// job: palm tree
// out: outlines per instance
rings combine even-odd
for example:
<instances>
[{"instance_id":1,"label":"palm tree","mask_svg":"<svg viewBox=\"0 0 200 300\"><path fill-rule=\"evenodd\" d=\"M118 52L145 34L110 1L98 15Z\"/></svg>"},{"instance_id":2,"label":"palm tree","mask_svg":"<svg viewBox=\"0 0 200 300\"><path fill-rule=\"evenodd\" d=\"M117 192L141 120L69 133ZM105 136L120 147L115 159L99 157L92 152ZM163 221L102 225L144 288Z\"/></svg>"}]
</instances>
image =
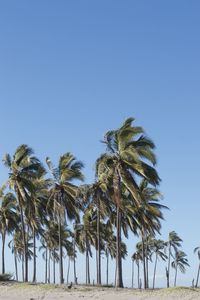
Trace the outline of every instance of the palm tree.
<instances>
[{"instance_id":1,"label":"palm tree","mask_svg":"<svg viewBox=\"0 0 200 300\"><path fill-rule=\"evenodd\" d=\"M16 199L13 193L8 193L4 195L3 194L0 210L0 230L2 237L2 274L6 273L5 272L5 257L4 253L5 251L5 247L6 233L10 234L11 233L16 229L18 228L19 218L19 217L15 209L16 209Z\"/></svg>"},{"instance_id":2,"label":"palm tree","mask_svg":"<svg viewBox=\"0 0 200 300\"><path fill-rule=\"evenodd\" d=\"M174 262L173 260L171 266L175 269L175 273L174 286L176 286L177 273L178 269L183 273L185 273L186 269L186 265L187 266L189 267L188 260L186 257L187 256L183 251L177 250L179 251L175 251L175 253Z\"/></svg>"},{"instance_id":3,"label":"palm tree","mask_svg":"<svg viewBox=\"0 0 200 300\"><path fill-rule=\"evenodd\" d=\"M152 239L150 243L150 247L152 251L151 256L154 254L155 254L155 263L154 267L153 282L153 290L155 287L155 282L156 274L157 262L160 257L164 262L167 258L167 257L163 251L165 247L165 242L159 239L160 240L154 239Z\"/></svg>"},{"instance_id":4,"label":"palm tree","mask_svg":"<svg viewBox=\"0 0 200 300\"><path fill-rule=\"evenodd\" d=\"M21 248L21 243L18 242L19 240L19 234L22 234L19 231L17 232L15 232L13 236L13 239L8 243L8 247L11 248L12 253L14 256L15 272L15 278L17 282L18 280L18 266L17 261L20 260L21 254L22 252L23 254L23 244ZM22 275L23 276L24 276L23 272ZM21 240L19 241L21 242ZM19 254L20 252L20 256Z\"/></svg>"},{"instance_id":5,"label":"palm tree","mask_svg":"<svg viewBox=\"0 0 200 300\"><path fill-rule=\"evenodd\" d=\"M148 181L144 178L140 183L139 187L139 191L141 199L141 205L136 207L135 216L139 225L138 224L138 229L141 236L142 244L142 248L144 279L144 288L148 288L149 283L148 282L148 263L149 257L148 253L150 250L148 244L151 239L151 237L155 235L155 233L160 231L161 225L160 220L164 219L163 218L162 209L167 209L167 207L159 203L162 196L159 191L155 188L148 185Z\"/></svg>"},{"instance_id":6,"label":"palm tree","mask_svg":"<svg viewBox=\"0 0 200 300\"><path fill-rule=\"evenodd\" d=\"M36 244L37 238L44 234L44 230L42 226L47 223L46 208L49 195L48 191L49 185L50 187L51 182L49 179L45 179L43 175L35 180L34 179L34 184L35 188L31 193L31 198L32 200L27 207L26 211L27 221L31 230L33 239L33 280L31 281L35 282L36 280L36 265L37 267L36 260L37 257L36 252Z\"/></svg>"},{"instance_id":7,"label":"palm tree","mask_svg":"<svg viewBox=\"0 0 200 300\"><path fill-rule=\"evenodd\" d=\"M109 214L110 210L109 204L109 200L106 194L102 189L103 184L101 182L97 180L92 184L82 186L79 193L79 197L83 196L82 197L84 200L84 204L87 205L87 209L91 209L96 212L96 219L97 217L96 224L96 259L97 279L97 284L101 284L101 240L102 233L100 229L101 225L101 220L105 218Z\"/></svg>"},{"instance_id":8,"label":"palm tree","mask_svg":"<svg viewBox=\"0 0 200 300\"><path fill-rule=\"evenodd\" d=\"M121 190L122 182L131 195L132 195L134 204L140 205L141 199L138 190L138 186L134 176L132 175L135 174L146 179L154 185L159 184L160 179L155 169L146 162L150 161L154 166L157 161L153 152L154 147L154 143L143 135L144 131L142 127L136 127L132 126L133 118L129 118L124 123L121 128L106 133L104 141L107 147L107 153L101 156L97 163L97 171L98 177L102 182L110 180L113 186L113 199L115 203L117 212L117 225L116 223L117 231L117 254L116 258L117 272L117 278L116 287L123 287L122 273L121 246L121 217L122 211L121 207L122 201Z\"/></svg>"},{"instance_id":9,"label":"palm tree","mask_svg":"<svg viewBox=\"0 0 200 300\"><path fill-rule=\"evenodd\" d=\"M172 254L172 248L176 253L178 249L181 245L182 240L175 231L173 231L169 233L168 238L168 242L167 240L166 245L168 248L168 268L166 269L167 273L166 271L167 279L167 287L169 288L170 269L170 261Z\"/></svg>"},{"instance_id":10,"label":"palm tree","mask_svg":"<svg viewBox=\"0 0 200 300\"><path fill-rule=\"evenodd\" d=\"M137 272L138 286L138 290L140 287L140 262L142 259L142 253L140 249L138 249L133 253L132 258L132 259L133 266L135 262L136 264L137 268ZM132 288L134 285L134 279L132 274ZM132 271L134 268L135 267L132 267Z\"/></svg>"},{"instance_id":11,"label":"palm tree","mask_svg":"<svg viewBox=\"0 0 200 300\"><path fill-rule=\"evenodd\" d=\"M18 280L18 275L17 260L21 261L22 265L21 264L22 270L22 279L24 282L24 248L22 236L23 235L21 226L14 232L13 238L9 243L8 245L14 255L15 265L16 276L16 280ZM27 247L28 251L27 254L28 260L31 260L33 256L33 252L31 249L33 248L33 244L31 241L32 237L30 235L26 234Z\"/></svg>"},{"instance_id":12,"label":"palm tree","mask_svg":"<svg viewBox=\"0 0 200 300\"><path fill-rule=\"evenodd\" d=\"M196 247L194 250L194 253L197 253L198 258L199 262L198 270L197 275L195 287L197 288L198 286L199 277L200 271L200 247Z\"/></svg>"},{"instance_id":13,"label":"palm tree","mask_svg":"<svg viewBox=\"0 0 200 300\"><path fill-rule=\"evenodd\" d=\"M20 212L21 223L22 227L22 234L24 251L23 252L25 264L25 281L28 281L28 251L26 238L25 215L25 211L27 204L32 201L31 197L31 193L34 189L34 185L33 181L39 177L44 173L44 169L41 164L41 163L33 154L33 150L28 146L23 144L18 147L15 152L12 158L9 154L5 154L3 161L5 166L9 168L9 174L8 183L10 188L15 191Z\"/></svg>"},{"instance_id":14,"label":"palm tree","mask_svg":"<svg viewBox=\"0 0 200 300\"><path fill-rule=\"evenodd\" d=\"M78 189L76 185L72 183L75 180L82 180L85 178L81 172L83 165L81 162L76 160L74 156L70 153L66 153L60 157L58 167L54 168L49 158L46 159L47 164L53 176L54 183L50 190L50 195L49 202L53 201L53 207L54 215L58 223L59 231L59 260L60 280L60 284L64 283L63 274L63 259L62 238L61 227L66 221L66 215L69 220L75 219L79 220L79 209L80 205L77 200L77 191Z\"/></svg>"},{"instance_id":15,"label":"palm tree","mask_svg":"<svg viewBox=\"0 0 200 300\"><path fill-rule=\"evenodd\" d=\"M75 229L76 229L76 233L77 243L81 249L81 251L84 251L86 256L85 255L86 262L85 267L86 265L86 284L90 284L90 259L88 258L92 257L92 253L91 246L95 247L96 243L96 232L97 224L96 226L97 220L97 216L96 212L93 208L89 207L86 207L83 217L83 224L76 224Z\"/></svg>"}]
</instances>

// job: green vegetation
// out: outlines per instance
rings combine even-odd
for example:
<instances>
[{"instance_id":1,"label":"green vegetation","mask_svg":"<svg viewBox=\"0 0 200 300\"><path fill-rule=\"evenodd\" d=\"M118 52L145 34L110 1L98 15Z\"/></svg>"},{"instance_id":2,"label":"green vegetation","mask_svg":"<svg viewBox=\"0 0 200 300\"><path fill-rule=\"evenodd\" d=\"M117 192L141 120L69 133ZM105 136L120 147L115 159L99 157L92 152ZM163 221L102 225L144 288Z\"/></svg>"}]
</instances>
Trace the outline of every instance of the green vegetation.
<instances>
[{"instance_id":1,"label":"green vegetation","mask_svg":"<svg viewBox=\"0 0 200 300\"><path fill-rule=\"evenodd\" d=\"M4 252L7 234L12 236L9 246L13 254L15 266L15 280L19 279L18 273L19 263L21 266L22 280L29 283L31 274L33 283L37 281L37 262L38 250L42 253L45 262L44 275L44 282L50 284L52 281L55 285L56 271L55 265L59 262L59 272L60 284L64 283L63 268L63 259L68 258L67 284L69 280L69 274L71 263L73 264L74 284L77 284L76 263L77 252L79 251L85 255L85 284L91 284L90 273L90 261L93 257L92 252L96 252L96 283L99 287L102 283L101 256L106 255L106 284L102 287L110 287L109 282L109 259L116 259L115 287L123 287L122 259L125 259L127 255L126 240L130 231L140 239L132 256L132 287L134 287L134 266L137 265L137 286L147 288L151 287L149 280L149 264L154 262L154 270L152 286L155 287L157 266L159 259L167 262L166 275L168 288L171 274L171 265L175 270L175 286L178 268L183 272L188 263L185 253L180 250L182 241L174 231L170 233L167 241L156 239L156 235L161 233L161 223L163 219L163 211L168 208L161 203L162 196L158 188L160 181L156 168L155 144L144 133L143 128L134 125L135 119L129 118L117 129L109 131L105 134L103 142L106 147L105 152L96 160L95 171L95 181L91 184L83 184L78 187L78 181L84 181L83 168L83 163L75 158L73 154L67 152L60 156L56 168L47 156L45 165L35 156L33 151L28 145L20 145L12 155L6 154L3 159L4 164L8 169L8 179L6 185L3 185L0 191L1 202L0 211L0 231L2 238L2 276L9 276L5 272L6 268ZM33 274L29 270L29 263L33 264ZM143 281L140 277L141 264L143 272ZM198 285L199 272L198 272L196 286ZM53 263L53 267L51 271L51 263Z\"/></svg>"},{"instance_id":2,"label":"green vegetation","mask_svg":"<svg viewBox=\"0 0 200 300\"><path fill-rule=\"evenodd\" d=\"M5 273L4 274L0 274L0 281L9 281L13 279L13 274Z\"/></svg>"}]
</instances>

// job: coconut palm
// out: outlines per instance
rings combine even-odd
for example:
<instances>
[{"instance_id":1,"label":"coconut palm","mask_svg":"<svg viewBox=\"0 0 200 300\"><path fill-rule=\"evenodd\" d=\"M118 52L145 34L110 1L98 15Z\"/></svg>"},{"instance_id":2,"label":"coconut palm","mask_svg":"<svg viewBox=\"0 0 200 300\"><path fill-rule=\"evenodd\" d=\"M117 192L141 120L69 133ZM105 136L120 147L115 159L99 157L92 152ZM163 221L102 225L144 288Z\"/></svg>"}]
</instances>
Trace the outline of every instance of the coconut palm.
<instances>
[{"instance_id":1,"label":"coconut palm","mask_svg":"<svg viewBox=\"0 0 200 300\"><path fill-rule=\"evenodd\" d=\"M106 241L105 239L104 248L106 259L106 283L108 286L109 278L109 255L111 259L116 258L116 246L115 242L116 240L116 236L115 239L113 235L109 235L108 234L107 239Z\"/></svg>"},{"instance_id":2,"label":"coconut palm","mask_svg":"<svg viewBox=\"0 0 200 300\"><path fill-rule=\"evenodd\" d=\"M140 286L140 261L142 261L142 253L141 249L137 249L133 254L131 258L132 258L132 264L133 262L132 270L132 272L134 268L134 264L135 262L137 267L137 271L138 287L139 290ZM134 278L132 274L132 287L134 287Z\"/></svg>"},{"instance_id":3,"label":"coconut palm","mask_svg":"<svg viewBox=\"0 0 200 300\"><path fill-rule=\"evenodd\" d=\"M106 133L104 141L107 147L107 153L101 156L97 164L97 170L98 178L103 182L110 179L113 186L113 199L116 205L117 217L117 254L116 258L117 272L117 276L116 287L123 287L122 272L121 249L121 216L122 212L121 205L122 201L121 192L121 185L124 184L126 188L132 195L134 204L140 205L141 199L138 190L138 186L134 176L132 175L135 174L146 179L151 183L155 185L159 183L159 178L155 169L146 162L150 161L153 165L157 162L153 151L154 147L154 143L143 135L144 131L142 127L136 127L132 125L134 118L129 118L124 123L121 128Z\"/></svg>"},{"instance_id":4,"label":"coconut palm","mask_svg":"<svg viewBox=\"0 0 200 300\"><path fill-rule=\"evenodd\" d=\"M75 229L76 229L76 233L77 243L81 249L81 250L85 252L86 264L86 284L90 284L90 259L88 258L92 257L92 251L91 246L95 247L96 243L96 239L97 217L96 211L92 208L91 207L87 207L84 212L83 219L83 224L76 224Z\"/></svg>"},{"instance_id":5,"label":"coconut palm","mask_svg":"<svg viewBox=\"0 0 200 300\"><path fill-rule=\"evenodd\" d=\"M181 247L181 244L182 240L175 231L173 231L169 233L168 238L168 242L167 240L166 245L168 249L168 268L166 269L167 281L167 287L169 288L170 271L170 264L172 253L172 248L176 254L179 247Z\"/></svg>"},{"instance_id":6,"label":"coconut palm","mask_svg":"<svg viewBox=\"0 0 200 300\"><path fill-rule=\"evenodd\" d=\"M175 270L174 286L176 286L177 273L178 269L183 273L185 273L186 269L186 267L189 267L188 259L186 257L188 256L182 251L179 250L175 251L175 256L173 261L172 261L171 265Z\"/></svg>"},{"instance_id":7,"label":"coconut palm","mask_svg":"<svg viewBox=\"0 0 200 300\"><path fill-rule=\"evenodd\" d=\"M39 237L44 234L44 229L42 226L47 223L47 219L46 208L49 195L48 189L50 186L51 182L49 179L45 179L43 175L41 177L34 180L34 184L35 188L31 193L31 197L32 201L29 204L26 209L26 214L27 222L29 226L32 233L33 241L33 280L31 281L35 282L36 280L36 265L37 267L36 260L37 257L36 252L36 242Z\"/></svg>"},{"instance_id":8,"label":"coconut palm","mask_svg":"<svg viewBox=\"0 0 200 300\"><path fill-rule=\"evenodd\" d=\"M102 186L102 182L101 182L97 180L93 184L87 185L82 186L81 189L80 193L84 199L84 202L87 204L87 208L96 211L96 219L97 217L96 223L97 227L96 228L96 259L97 279L97 284L101 284L101 237L103 233L100 229L101 225L101 220L105 218L110 213L109 200L107 194L103 191Z\"/></svg>"},{"instance_id":9,"label":"coconut palm","mask_svg":"<svg viewBox=\"0 0 200 300\"><path fill-rule=\"evenodd\" d=\"M160 257L164 262L167 258L167 255L163 252L165 247L165 242L159 239L160 240L158 240L154 238L150 242L150 247L152 251L151 255L152 257L154 253L155 255L155 261L154 268L153 279L153 283L152 285L154 290L155 286L155 282L156 274L157 263Z\"/></svg>"},{"instance_id":10,"label":"coconut palm","mask_svg":"<svg viewBox=\"0 0 200 300\"><path fill-rule=\"evenodd\" d=\"M79 220L79 209L80 205L77 200L77 191L78 189L76 185L72 183L75 180L82 180L85 178L81 172L83 165L80 161L77 161L75 157L70 153L66 153L60 157L58 167L54 168L49 158L46 159L47 164L52 175L54 183L51 188L50 192L49 205L52 206L53 208L55 219L58 223L59 233L59 260L60 280L60 284L64 283L63 272L63 258L62 239L62 235L61 228L66 222L66 216L70 221L74 219ZM51 201L54 205L50 205Z\"/></svg>"},{"instance_id":11,"label":"coconut palm","mask_svg":"<svg viewBox=\"0 0 200 300\"><path fill-rule=\"evenodd\" d=\"M18 266L17 261L20 260L21 254L22 252L23 254L23 245L21 245L21 241L20 239L20 244L19 241L19 234L22 234L18 231L13 234L13 239L8 243L8 247L11 248L12 253L14 256L15 272L15 278L17 282L18 280ZM22 276L24 276L24 273L22 273ZM21 238L21 235L20 237Z\"/></svg>"},{"instance_id":12,"label":"coconut palm","mask_svg":"<svg viewBox=\"0 0 200 300\"><path fill-rule=\"evenodd\" d=\"M15 265L16 276L16 280L18 280L18 274L17 261L21 261L22 273L22 279L24 282L24 248L22 235L23 235L22 229L20 226L14 233L13 235L13 239L10 241L8 245L14 255ZM33 257L33 253L32 249L33 247L33 243L31 242L32 238L30 235L26 234L27 248L28 249L27 254L28 260L31 260Z\"/></svg>"},{"instance_id":13,"label":"coconut palm","mask_svg":"<svg viewBox=\"0 0 200 300\"><path fill-rule=\"evenodd\" d=\"M194 250L194 253L197 253L198 258L199 262L199 264L197 274L196 282L195 286L197 289L198 285L200 270L200 247L196 247Z\"/></svg>"},{"instance_id":14,"label":"coconut palm","mask_svg":"<svg viewBox=\"0 0 200 300\"><path fill-rule=\"evenodd\" d=\"M155 235L155 233L160 231L161 225L160 221L163 219L163 215L162 210L168 208L160 203L159 202L162 197L161 193L156 188L149 186L147 179L143 179L140 183L139 187L139 191L141 199L141 204L136 207L135 216L139 225L138 226L138 230L141 237L142 243L143 266L144 276L144 288L148 288L148 263L149 257L148 253L150 250L148 246L149 241L151 241L151 237Z\"/></svg>"},{"instance_id":15,"label":"coconut palm","mask_svg":"<svg viewBox=\"0 0 200 300\"><path fill-rule=\"evenodd\" d=\"M6 273L5 272L5 246L6 234L11 234L14 230L18 228L19 219L19 215L16 211L16 199L13 193L6 193L2 198L0 209L0 230L2 238L2 274Z\"/></svg>"},{"instance_id":16,"label":"coconut palm","mask_svg":"<svg viewBox=\"0 0 200 300\"><path fill-rule=\"evenodd\" d=\"M22 228L22 234L24 250L23 252L25 264L25 281L28 281L28 251L26 238L27 234L26 235L25 218L26 218L25 211L28 203L31 203L32 199L31 198L31 193L34 189L34 185L33 181L44 173L44 169L41 163L33 154L33 150L28 146L23 144L18 147L15 152L12 158L9 154L5 154L3 161L5 165L9 170L9 174L8 183L10 188L15 191L20 212L20 216Z\"/></svg>"}]
</instances>

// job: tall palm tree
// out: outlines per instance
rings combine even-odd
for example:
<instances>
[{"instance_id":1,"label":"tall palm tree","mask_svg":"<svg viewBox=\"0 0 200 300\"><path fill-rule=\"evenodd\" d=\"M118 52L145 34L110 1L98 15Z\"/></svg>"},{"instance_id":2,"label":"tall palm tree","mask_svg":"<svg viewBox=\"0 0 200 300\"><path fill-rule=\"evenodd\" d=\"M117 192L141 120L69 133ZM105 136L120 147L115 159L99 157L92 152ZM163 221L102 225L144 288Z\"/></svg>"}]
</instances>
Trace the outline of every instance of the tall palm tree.
<instances>
[{"instance_id":1,"label":"tall palm tree","mask_svg":"<svg viewBox=\"0 0 200 300\"><path fill-rule=\"evenodd\" d=\"M43 225L47 223L47 221L46 208L49 195L48 189L49 189L51 182L49 179L45 179L43 175L35 180L34 179L34 184L35 188L31 193L31 197L32 201L29 204L26 209L27 222L29 225L30 229L32 233L33 241L33 280L31 281L35 282L36 280L36 265L37 267L36 260L37 257L36 252L36 246L37 238L39 238L44 232L44 230Z\"/></svg>"},{"instance_id":2,"label":"tall palm tree","mask_svg":"<svg viewBox=\"0 0 200 300\"><path fill-rule=\"evenodd\" d=\"M196 247L194 250L194 253L197 253L198 258L199 262L199 264L197 274L196 282L195 286L197 289L198 285L200 270L200 247Z\"/></svg>"},{"instance_id":3,"label":"tall palm tree","mask_svg":"<svg viewBox=\"0 0 200 300\"><path fill-rule=\"evenodd\" d=\"M3 195L1 204L0 209L0 230L2 238L2 274L6 273L5 272L5 247L6 233L11 234L14 230L18 228L19 219L19 215L16 211L16 199L13 193L5 193L7 194Z\"/></svg>"},{"instance_id":4,"label":"tall palm tree","mask_svg":"<svg viewBox=\"0 0 200 300\"><path fill-rule=\"evenodd\" d=\"M153 280L153 284L152 285L154 290L155 286L156 271L158 259L161 258L164 262L167 258L167 256L163 251L165 247L165 242L159 239L159 240L155 239L152 239L150 243L150 247L152 251L151 255L152 257L154 253L155 255L155 262L154 267Z\"/></svg>"},{"instance_id":5,"label":"tall palm tree","mask_svg":"<svg viewBox=\"0 0 200 300\"><path fill-rule=\"evenodd\" d=\"M50 189L50 194L49 203L53 201L53 209L55 218L58 223L59 239L59 260L60 280L60 284L64 283L63 272L63 259L62 238L62 234L61 229L62 225L66 223L66 216L70 221L74 219L79 220L79 209L80 205L77 200L77 195L78 187L72 182L75 180L79 180L83 181L84 177L81 171L83 164L79 161L70 153L66 153L60 157L58 167L54 168L50 159L48 157L46 160L47 164L52 175L54 183Z\"/></svg>"},{"instance_id":6,"label":"tall palm tree","mask_svg":"<svg viewBox=\"0 0 200 300\"><path fill-rule=\"evenodd\" d=\"M110 210L109 204L109 200L106 193L103 191L101 182L97 180L92 184L82 186L80 190L80 193L84 199L85 204L87 205L87 209L91 209L96 212L96 248L96 258L97 280L97 284L101 284L101 237L103 233L102 233L100 229L101 225L101 220L105 218L109 214Z\"/></svg>"},{"instance_id":7,"label":"tall palm tree","mask_svg":"<svg viewBox=\"0 0 200 300\"><path fill-rule=\"evenodd\" d=\"M3 161L5 166L9 168L9 174L8 183L10 188L15 191L19 208L22 227L22 234L24 250L23 252L25 264L25 281L28 281L28 251L26 238L25 215L25 211L27 204L32 201L31 197L31 193L34 189L34 185L33 181L39 177L44 173L44 169L41 163L33 154L33 150L28 146L23 144L18 147L15 152L12 158L9 154L5 154Z\"/></svg>"},{"instance_id":8,"label":"tall palm tree","mask_svg":"<svg viewBox=\"0 0 200 300\"><path fill-rule=\"evenodd\" d=\"M168 242L167 240L166 245L168 249L168 268L166 269L167 281L167 287L169 288L170 271L170 264L172 253L172 248L176 254L179 247L181 247L181 244L182 240L175 231L173 231L169 233L168 238Z\"/></svg>"},{"instance_id":9,"label":"tall palm tree","mask_svg":"<svg viewBox=\"0 0 200 300\"><path fill-rule=\"evenodd\" d=\"M173 261L172 262L172 266L175 270L174 286L176 286L177 273L178 269L183 273L185 273L186 269L186 266L190 267L189 266L188 259L186 257L187 255L182 251L179 250L175 252L175 256Z\"/></svg>"},{"instance_id":10,"label":"tall palm tree","mask_svg":"<svg viewBox=\"0 0 200 300\"><path fill-rule=\"evenodd\" d=\"M97 163L97 171L98 177L102 182L110 180L113 186L113 199L116 205L117 217L117 225L116 223L117 231L117 254L116 258L117 272L117 278L116 287L123 287L121 251L121 216L122 212L121 205L122 204L121 187L123 183L126 188L132 195L134 203L138 205L142 202L138 190L138 186L134 174L146 179L154 185L159 184L160 179L155 169L147 163L148 161L155 166L156 160L153 150L155 146L154 143L143 135L144 131L142 127L136 127L132 125L134 118L129 118L124 123L121 128L106 133L104 141L107 147L107 153L101 156Z\"/></svg>"}]
</instances>

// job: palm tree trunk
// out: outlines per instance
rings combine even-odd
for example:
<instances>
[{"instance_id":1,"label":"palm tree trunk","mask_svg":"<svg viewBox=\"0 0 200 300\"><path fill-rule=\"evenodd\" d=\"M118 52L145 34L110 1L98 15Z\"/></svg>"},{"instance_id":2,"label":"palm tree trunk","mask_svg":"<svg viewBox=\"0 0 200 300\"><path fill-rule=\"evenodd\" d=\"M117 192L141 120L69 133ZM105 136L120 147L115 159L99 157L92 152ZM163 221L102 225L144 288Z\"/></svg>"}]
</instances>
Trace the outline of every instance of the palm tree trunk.
<instances>
[{"instance_id":1,"label":"palm tree trunk","mask_svg":"<svg viewBox=\"0 0 200 300\"><path fill-rule=\"evenodd\" d=\"M138 274L138 290L140 287L140 270L139 261L137 262Z\"/></svg>"},{"instance_id":2,"label":"palm tree trunk","mask_svg":"<svg viewBox=\"0 0 200 300\"><path fill-rule=\"evenodd\" d=\"M88 284L90 284L90 267L89 254L88 257Z\"/></svg>"},{"instance_id":3,"label":"palm tree trunk","mask_svg":"<svg viewBox=\"0 0 200 300\"><path fill-rule=\"evenodd\" d=\"M16 251L14 248L14 259L15 267L16 281L18 281L18 273L17 262L17 258Z\"/></svg>"},{"instance_id":4,"label":"palm tree trunk","mask_svg":"<svg viewBox=\"0 0 200 300\"><path fill-rule=\"evenodd\" d=\"M120 190L120 179L118 171L118 169L116 169L115 172L114 181L113 179L114 187L114 191L115 201L117 209L117 228L116 247L116 259L117 273L115 285L117 287L123 288L122 269L122 265L121 246L121 218L120 203L121 199Z\"/></svg>"},{"instance_id":5,"label":"palm tree trunk","mask_svg":"<svg viewBox=\"0 0 200 300\"><path fill-rule=\"evenodd\" d=\"M86 254L86 286L88 283L88 253L87 238L87 234L85 231L85 240Z\"/></svg>"},{"instance_id":6,"label":"palm tree trunk","mask_svg":"<svg viewBox=\"0 0 200 300\"><path fill-rule=\"evenodd\" d=\"M25 228L24 219L23 212L21 206L20 207L20 214L21 218L22 230L23 241L24 251L24 265L25 263L24 281L27 282L28 280L28 258L27 253L28 253L27 249L26 236Z\"/></svg>"},{"instance_id":7,"label":"palm tree trunk","mask_svg":"<svg viewBox=\"0 0 200 300\"><path fill-rule=\"evenodd\" d=\"M69 283L69 279L70 265L70 257L68 257L68 264L67 277L67 285Z\"/></svg>"},{"instance_id":8,"label":"palm tree trunk","mask_svg":"<svg viewBox=\"0 0 200 300\"><path fill-rule=\"evenodd\" d=\"M48 255L47 257L48 253L48 249L46 244L46 248L45 259L45 283L47 283L47 269L48 259Z\"/></svg>"},{"instance_id":9,"label":"palm tree trunk","mask_svg":"<svg viewBox=\"0 0 200 300\"><path fill-rule=\"evenodd\" d=\"M116 286L117 272L117 262L115 265L115 286Z\"/></svg>"},{"instance_id":10,"label":"palm tree trunk","mask_svg":"<svg viewBox=\"0 0 200 300\"><path fill-rule=\"evenodd\" d=\"M107 252L106 255L107 260L106 267L106 283L108 286L108 273L109 259L109 255Z\"/></svg>"},{"instance_id":11,"label":"palm tree trunk","mask_svg":"<svg viewBox=\"0 0 200 300\"><path fill-rule=\"evenodd\" d=\"M77 284L76 267L76 255L75 242L75 238L73 238L73 259L74 273L74 284Z\"/></svg>"},{"instance_id":12,"label":"palm tree trunk","mask_svg":"<svg viewBox=\"0 0 200 300\"><path fill-rule=\"evenodd\" d=\"M177 273L177 264L176 266L175 273L174 286L175 287L176 287Z\"/></svg>"},{"instance_id":13,"label":"palm tree trunk","mask_svg":"<svg viewBox=\"0 0 200 300\"><path fill-rule=\"evenodd\" d=\"M98 248L97 243L97 239L96 242L96 281L97 285L99 281L99 276L98 263L98 257L97 246Z\"/></svg>"},{"instance_id":14,"label":"palm tree trunk","mask_svg":"<svg viewBox=\"0 0 200 300\"><path fill-rule=\"evenodd\" d=\"M36 241L35 230L33 227L33 282L36 282Z\"/></svg>"},{"instance_id":15,"label":"palm tree trunk","mask_svg":"<svg viewBox=\"0 0 200 300\"><path fill-rule=\"evenodd\" d=\"M147 241L146 239L146 254L145 252L146 260L146 280L147 288L149 288L149 274L148 261L149 261L148 259L148 255L147 252L148 254L147 250L148 252L147 246L148 248Z\"/></svg>"},{"instance_id":16,"label":"palm tree trunk","mask_svg":"<svg viewBox=\"0 0 200 300\"><path fill-rule=\"evenodd\" d=\"M155 261L154 270L153 283L153 290L155 286L155 279L156 271L158 256L157 252L156 254L156 258Z\"/></svg>"},{"instance_id":17,"label":"palm tree trunk","mask_svg":"<svg viewBox=\"0 0 200 300\"><path fill-rule=\"evenodd\" d=\"M2 233L2 274L6 273L5 272L5 243L6 233L4 230Z\"/></svg>"},{"instance_id":18,"label":"palm tree trunk","mask_svg":"<svg viewBox=\"0 0 200 300\"><path fill-rule=\"evenodd\" d=\"M122 265L121 250L121 214L119 206L117 206L117 230L116 247L116 263L117 267L116 286L117 287L123 288L122 269Z\"/></svg>"},{"instance_id":19,"label":"palm tree trunk","mask_svg":"<svg viewBox=\"0 0 200 300\"><path fill-rule=\"evenodd\" d=\"M59 212L59 263L60 279L60 284L63 284L64 283L63 274L63 258L62 243L61 228L61 217Z\"/></svg>"},{"instance_id":20,"label":"palm tree trunk","mask_svg":"<svg viewBox=\"0 0 200 300\"><path fill-rule=\"evenodd\" d=\"M100 203L99 194L97 197L97 284L101 285L101 259L100 242Z\"/></svg>"},{"instance_id":21,"label":"palm tree trunk","mask_svg":"<svg viewBox=\"0 0 200 300\"><path fill-rule=\"evenodd\" d=\"M144 279L144 289L148 288L147 287L146 276L146 269L145 254L145 244L143 232L142 233L142 257L143 265Z\"/></svg>"},{"instance_id":22,"label":"palm tree trunk","mask_svg":"<svg viewBox=\"0 0 200 300\"><path fill-rule=\"evenodd\" d=\"M197 288L198 287L198 283L200 271L200 263L199 263L197 275L195 287Z\"/></svg>"},{"instance_id":23,"label":"palm tree trunk","mask_svg":"<svg viewBox=\"0 0 200 300\"><path fill-rule=\"evenodd\" d=\"M16 193L18 197L18 203L20 211L20 216L22 228L22 234L23 242L24 254L25 270L25 277L23 281L27 282L28 280L28 252L26 238L26 233L24 219L23 211L20 199L21 199L20 193L18 187Z\"/></svg>"},{"instance_id":24,"label":"palm tree trunk","mask_svg":"<svg viewBox=\"0 0 200 300\"><path fill-rule=\"evenodd\" d=\"M134 286L134 260L132 260L132 289Z\"/></svg>"},{"instance_id":25,"label":"palm tree trunk","mask_svg":"<svg viewBox=\"0 0 200 300\"><path fill-rule=\"evenodd\" d=\"M49 254L48 261L48 282L50 285L50 269L51 255L51 251L49 248L49 252L48 250Z\"/></svg>"},{"instance_id":26,"label":"palm tree trunk","mask_svg":"<svg viewBox=\"0 0 200 300\"><path fill-rule=\"evenodd\" d=\"M22 279L24 283L24 255L22 255Z\"/></svg>"},{"instance_id":27,"label":"palm tree trunk","mask_svg":"<svg viewBox=\"0 0 200 300\"><path fill-rule=\"evenodd\" d=\"M168 289L170 285L169 285L170 271L170 265L171 251L171 246L169 243L169 250L168 263L167 278L167 287Z\"/></svg>"},{"instance_id":28,"label":"palm tree trunk","mask_svg":"<svg viewBox=\"0 0 200 300\"><path fill-rule=\"evenodd\" d=\"M53 282L55 285L55 249L54 247L53 254Z\"/></svg>"}]
</instances>

